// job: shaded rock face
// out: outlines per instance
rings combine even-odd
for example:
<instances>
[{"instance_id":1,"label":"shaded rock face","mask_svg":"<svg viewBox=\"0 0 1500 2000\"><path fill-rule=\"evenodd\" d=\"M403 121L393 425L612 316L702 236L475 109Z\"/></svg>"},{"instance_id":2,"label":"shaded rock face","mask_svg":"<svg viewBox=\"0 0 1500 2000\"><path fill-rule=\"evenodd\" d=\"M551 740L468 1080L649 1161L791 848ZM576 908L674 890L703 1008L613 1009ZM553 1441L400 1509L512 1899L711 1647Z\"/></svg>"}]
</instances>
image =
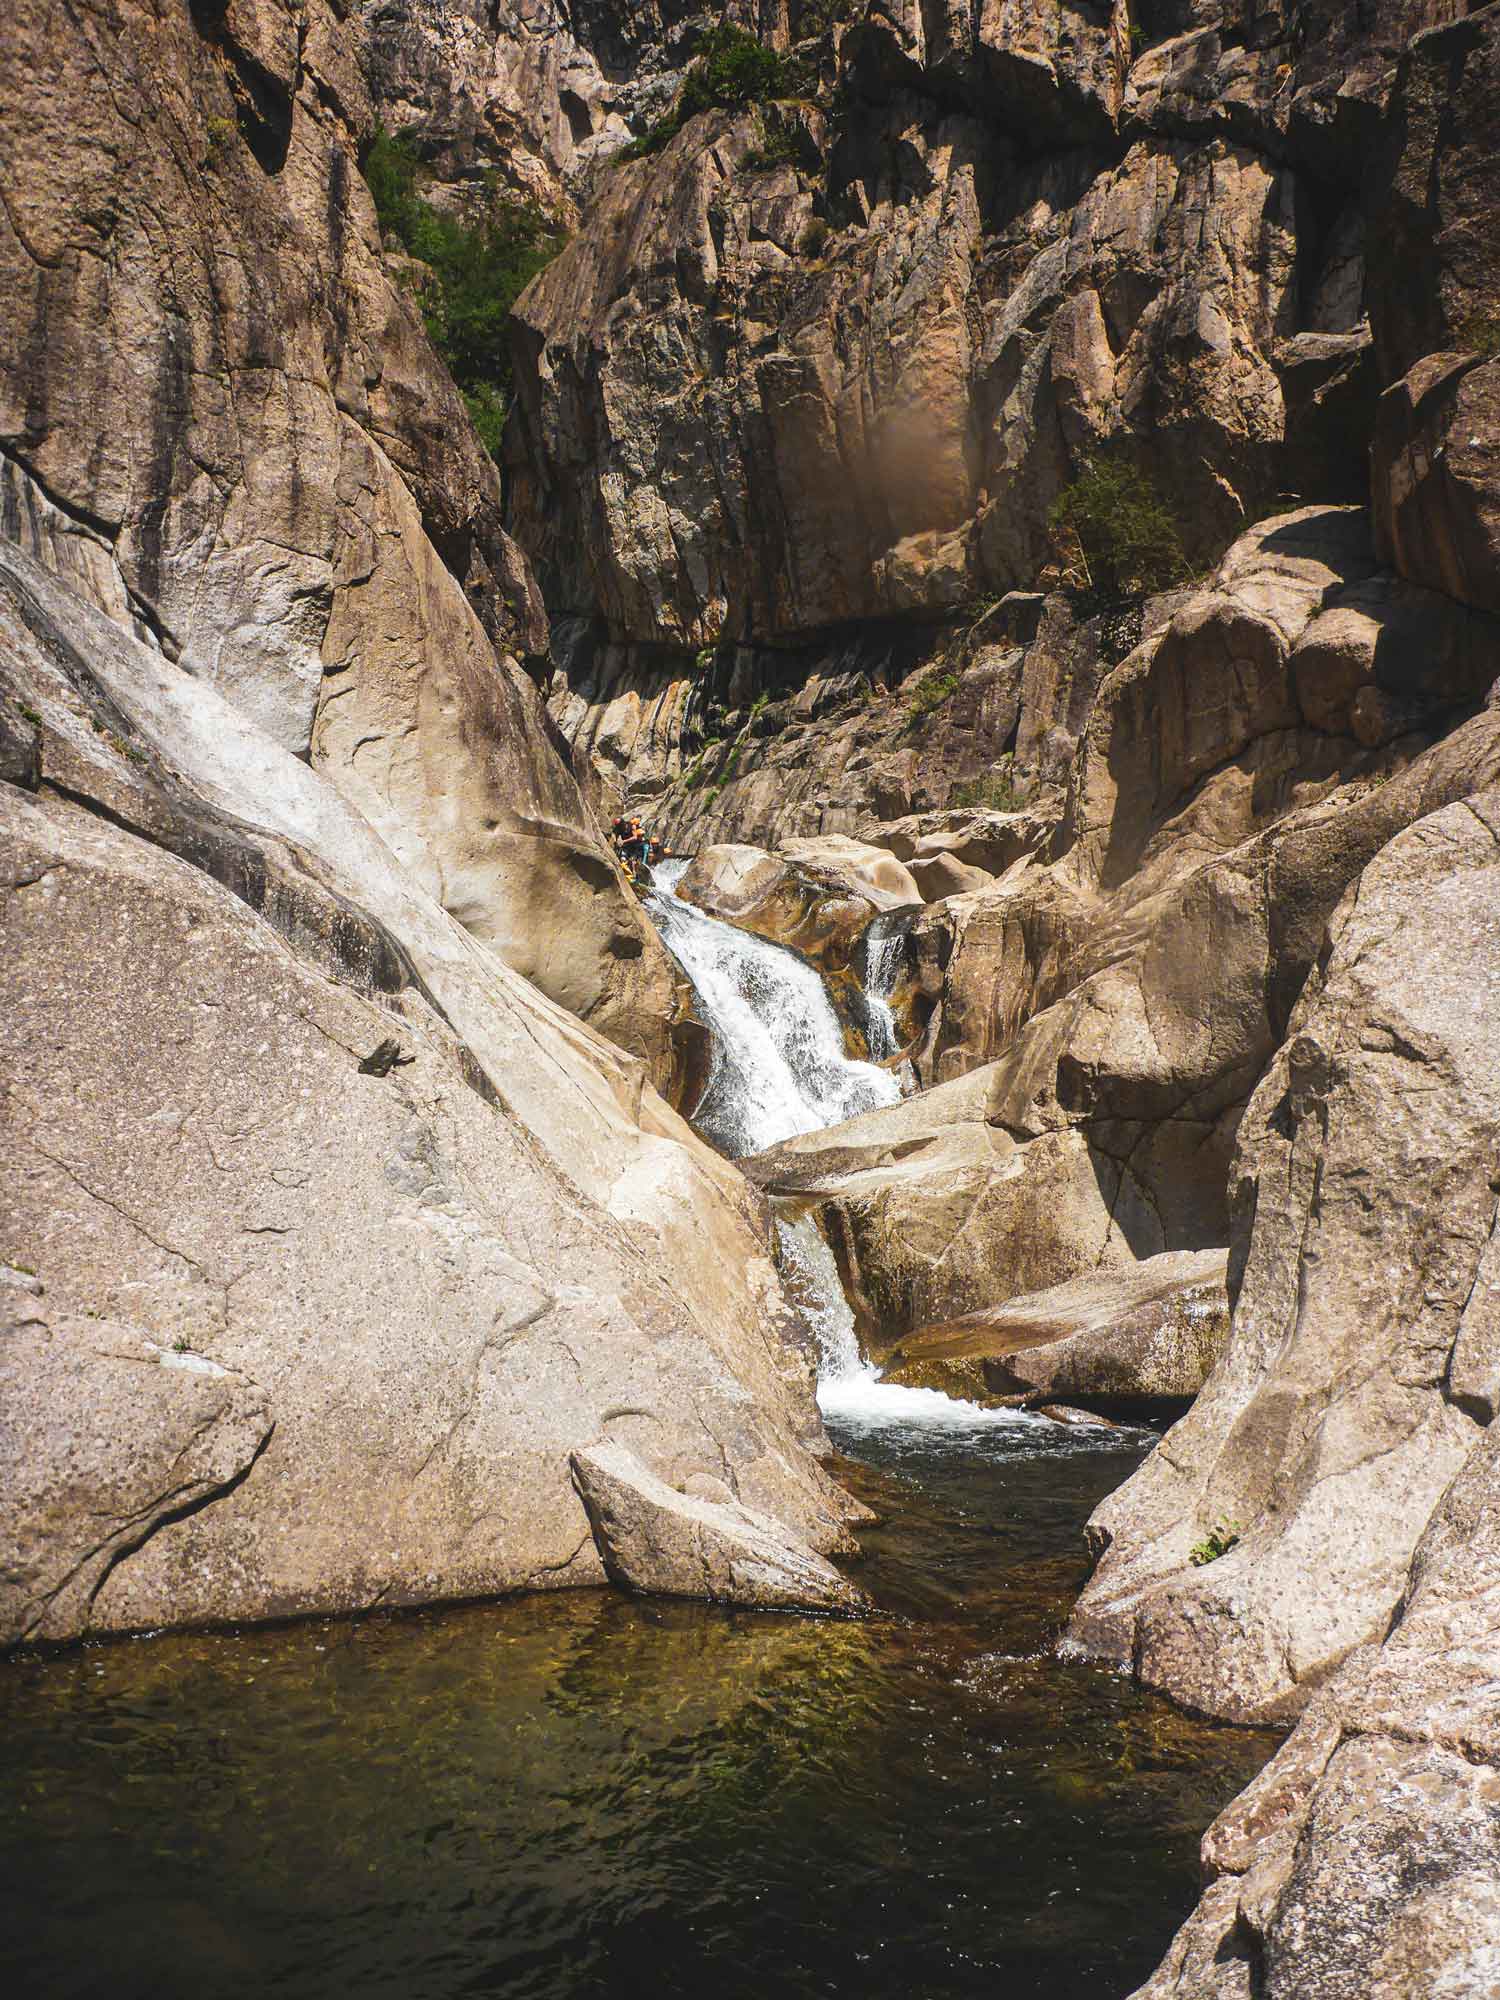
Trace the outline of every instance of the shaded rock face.
<instances>
[{"instance_id":1,"label":"shaded rock face","mask_svg":"<svg viewBox=\"0 0 1500 2000\"><path fill-rule=\"evenodd\" d=\"M0 234L0 422L5 530L88 589L96 602L333 781L452 912L554 997L648 1060L665 1088L674 1086L677 981L551 745L534 690L516 662L546 646L546 621L524 557L501 529L499 479L411 305L382 267L373 210L356 162L373 113L339 9L271 0L192 9L185 0L108 0L60 20L54 7L27 0L8 13L3 52L8 203Z\"/></svg>"},{"instance_id":2,"label":"shaded rock face","mask_svg":"<svg viewBox=\"0 0 1500 2000\"><path fill-rule=\"evenodd\" d=\"M1493 177L1500 146L1500 21L1490 5L1415 41L1401 61L1390 124L1373 168L1375 220L1391 253L1371 275L1371 321L1389 388L1381 402L1373 455L1373 491L1377 531L1383 555L1407 577L1492 611L1500 608L1500 471L1495 442L1500 401L1500 259L1493 228Z\"/></svg>"},{"instance_id":3,"label":"shaded rock face","mask_svg":"<svg viewBox=\"0 0 1500 2000\"><path fill-rule=\"evenodd\" d=\"M1053 551L1047 511L1087 454L1112 441L1152 466L1194 558L1217 550L1280 485L1335 464L1340 425L1357 432L1378 387L1361 330L1364 148L1382 125L1394 63L1409 35L1463 11L1451 0L1409 6L1242 8L1131 10L1105 5L859 10L839 39L828 106L778 110L781 161L767 166L763 113L701 115L658 158L623 165L598 184L580 236L522 302L512 516L555 612L597 617L615 642L695 648L727 640L791 641L856 618L941 616L980 592L1030 587ZM1288 439L1286 379L1302 422Z\"/></svg>"},{"instance_id":4,"label":"shaded rock face","mask_svg":"<svg viewBox=\"0 0 1500 2000\"><path fill-rule=\"evenodd\" d=\"M695 120L659 159L620 167L601 191L584 231L522 302L514 529L540 568L550 605L603 617L613 638L696 647L728 638L790 638L850 619L943 612L984 588L1030 587L1048 552L1046 510L1087 450L1146 426L1196 549L1209 545L1273 488L1285 412L1271 350L1296 330L1294 192L1291 174L1221 137L1186 145L1164 135L1121 148L1109 165L1071 152L1018 164L997 128L900 94L841 133L802 113L807 159L827 153L826 185L792 167L754 170L755 118ZM834 233L815 255L806 232L815 219ZM686 382L677 355L696 357Z\"/></svg>"},{"instance_id":5,"label":"shaded rock face","mask_svg":"<svg viewBox=\"0 0 1500 2000\"><path fill-rule=\"evenodd\" d=\"M676 1486L706 1475L797 1547L842 1547L852 1509L813 1458L821 1437L798 1328L778 1289L760 1205L651 1090L642 1068L540 994L439 906L333 787L190 675L122 630L17 551L0 550L4 999L13 1058L6 1073L8 1279L7 1448L0 1469L6 1642L603 1581L605 1568L572 1476L572 1452L626 1444L650 1475Z\"/></svg>"}]
</instances>

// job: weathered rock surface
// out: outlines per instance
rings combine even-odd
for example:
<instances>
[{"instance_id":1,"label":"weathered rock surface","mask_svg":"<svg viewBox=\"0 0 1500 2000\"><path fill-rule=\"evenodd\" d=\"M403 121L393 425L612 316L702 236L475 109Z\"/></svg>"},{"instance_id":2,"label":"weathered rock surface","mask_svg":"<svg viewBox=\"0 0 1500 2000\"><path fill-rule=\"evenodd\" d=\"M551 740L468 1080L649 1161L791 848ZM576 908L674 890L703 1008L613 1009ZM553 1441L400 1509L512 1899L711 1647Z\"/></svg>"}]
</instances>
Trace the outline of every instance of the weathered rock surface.
<instances>
[{"instance_id":1,"label":"weathered rock surface","mask_svg":"<svg viewBox=\"0 0 1500 2000\"><path fill-rule=\"evenodd\" d=\"M883 1379L942 1388L994 1402L1035 1405L1083 1400L1124 1408L1193 1399L1222 1353L1229 1328L1224 1284L1227 1252L1210 1250L1149 1256L1127 1272L1091 1275L906 1335L882 1368Z\"/></svg>"},{"instance_id":2,"label":"weathered rock surface","mask_svg":"<svg viewBox=\"0 0 1500 2000\"><path fill-rule=\"evenodd\" d=\"M773 1519L741 1505L723 1481L703 1472L692 1475L678 1491L653 1474L626 1445L609 1442L572 1454L573 1475L607 1573L615 1582L645 1593L695 1597L765 1609L817 1609L847 1613L861 1608L866 1600L839 1573Z\"/></svg>"},{"instance_id":3,"label":"weathered rock surface","mask_svg":"<svg viewBox=\"0 0 1500 2000\"><path fill-rule=\"evenodd\" d=\"M258 0L201 8L182 0L105 0L62 17L42 0L11 7L0 52L7 201L0 223L0 451L7 459L6 532L48 545L112 617L153 635L167 657L226 697L284 747L322 768L449 910L552 996L649 1061L663 1087L673 1087L678 989L672 965L626 889L560 758L517 656L546 647L546 620L523 556L501 529L499 478L410 302L383 266L373 207L356 162L374 117L343 14L326 0Z\"/></svg>"},{"instance_id":4,"label":"weathered rock surface","mask_svg":"<svg viewBox=\"0 0 1500 2000\"><path fill-rule=\"evenodd\" d=\"M1495 166L1500 152L1500 18L1490 5L1451 10L1465 17L1415 39L1401 60L1390 120L1372 168L1372 222L1388 252L1371 271L1371 322L1388 387L1379 409L1371 471L1377 533L1383 556L1409 578L1491 611L1500 609L1500 365L1500 261L1493 224Z\"/></svg>"},{"instance_id":5,"label":"weathered rock surface","mask_svg":"<svg viewBox=\"0 0 1500 2000\"><path fill-rule=\"evenodd\" d=\"M1280 1044L1335 907L1364 866L1402 827L1500 773L1500 727L1486 710L1432 743L1431 728L1451 720L1500 667L1500 647L1490 621L1377 576L1358 515L1336 508L1280 517L1241 538L1208 586L1181 599L1169 620L1105 678L1083 730L1058 820L1033 822L1033 842L994 883L927 909L909 933L923 1036L914 1064L929 1088L919 1100L780 1147L749 1169L766 1187L817 1199L872 1342L887 1346L928 1323L1137 1259L1226 1243L1230 1162L1242 1109ZM1382 673L1430 723L1373 748L1315 725L1299 706L1299 686L1331 694L1344 662L1374 690Z\"/></svg>"},{"instance_id":6,"label":"weathered rock surface","mask_svg":"<svg viewBox=\"0 0 1500 2000\"><path fill-rule=\"evenodd\" d=\"M887 851L836 835L813 841L788 843L776 856L743 844L720 844L701 850L681 876L676 893L692 904L771 941L792 948L817 965L837 986L851 975L862 938L877 914L919 903L921 895L907 870Z\"/></svg>"},{"instance_id":7,"label":"weathered rock surface","mask_svg":"<svg viewBox=\"0 0 1500 2000\"><path fill-rule=\"evenodd\" d=\"M1287 1042L1257 1092L1240 1137L1235 1203L1237 1300L1229 1349L1200 1399L1146 1466L1097 1512L1092 1529L1103 1555L1069 1628L1078 1646L1132 1663L1144 1679L1198 1708L1248 1721L1292 1714L1355 1647L1379 1642L1400 1605L1413 1552L1495 1411L1494 1138L1500 1081L1488 996L1499 978L1500 806L1493 788L1418 820L1366 867L1336 926L1333 954L1295 1013ZM1189 1568L1188 1550L1216 1521L1236 1524L1240 1544L1209 1567Z\"/></svg>"},{"instance_id":8,"label":"weathered rock surface","mask_svg":"<svg viewBox=\"0 0 1500 2000\"><path fill-rule=\"evenodd\" d=\"M19 552L0 550L5 945L0 974L12 1052L4 1084L10 1170L6 1254L35 1272L6 1361L8 1430L25 1444L5 1462L6 1638L47 1638L599 1581L605 1573L570 1472L572 1451L626 1442L652 1472L678 1484L704 1472L813 1549L840 1546L851 1509L809 1454L820 1438L805 1359L770 1260L765 1218L735 1172L703 1147L651 1090L642 1068L543 997L427 895L335 789L195 679L76 598Z\"/></svg>"},{"instance_id":9,"label":"weathered rock surface","mask_svg":"<svg viewBox=\"0 0 1500 2000\"><path fill-rule=\"evenodd\" d=\"M1500 1750L1494 1727L1494 1688L1500 1673L1500 1553L1496 1547L1497 1455L1491 1429L1445 1494L1412 1557L1392 1629L1383 1642L1359 1648L1312 1701L1286 1744L1256 1780L1208 1829L1201 1852L1209 1887L1157 1973L1136 2000L1222 2000L1223 1995L1328 1996L1331 2000L1414 2000L1430 1994L1489 2000L1500 1964L1500 1902L1494 1890L1500 1861Z\"/></svg>"}]
</instances>

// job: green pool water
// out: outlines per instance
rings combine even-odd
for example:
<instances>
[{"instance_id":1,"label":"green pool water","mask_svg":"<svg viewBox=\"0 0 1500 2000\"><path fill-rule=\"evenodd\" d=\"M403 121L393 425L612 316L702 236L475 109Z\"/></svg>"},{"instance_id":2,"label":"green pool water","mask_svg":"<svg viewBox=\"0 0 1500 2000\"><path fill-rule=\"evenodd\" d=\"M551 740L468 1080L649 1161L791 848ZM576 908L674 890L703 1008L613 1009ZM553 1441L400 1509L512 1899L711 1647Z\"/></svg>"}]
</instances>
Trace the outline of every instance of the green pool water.
<instances>
[{"instance_id":1,"label":"green pool water","mask_svg":"<svg viewBox=\"0 0 1500 2000\"><path fill-rule=\"evenodd\" d=\"M1196 1896L1198 1834L1274 1747L1268 1735L1206 1727L1102 1671L1056 1662L1046 1651L1083 1576L1080 1524L1140 1453L1084 1447L1049 1428L945 1428L844 1437L850 1482L883 1513L859 1572L882 1612L868 1623L817 1621L583 1592L352 1624L139 1640L0 1666L0 1881L6 1994L186 2000L243 1995L349 1996L788 2000L793 1996L1114 2000L1147 1974Z\"/></svg>"}]
</instances>

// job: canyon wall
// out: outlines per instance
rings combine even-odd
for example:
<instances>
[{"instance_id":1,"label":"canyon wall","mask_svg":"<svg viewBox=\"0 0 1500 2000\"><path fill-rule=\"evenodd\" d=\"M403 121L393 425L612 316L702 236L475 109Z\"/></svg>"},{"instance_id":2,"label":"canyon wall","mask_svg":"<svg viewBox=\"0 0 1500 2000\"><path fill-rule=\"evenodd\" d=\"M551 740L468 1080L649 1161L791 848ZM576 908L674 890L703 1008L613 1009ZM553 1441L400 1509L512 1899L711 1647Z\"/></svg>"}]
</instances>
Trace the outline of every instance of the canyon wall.
<instances>
[{"instance_id":1,"label":"canyon wall","mask_svg":"<svg viewBox=\"0 0 1500 2000\"><path fill-rule=\"evenodd\" d=\"M315 0L102 0L67 11L26 3L6 16L0 241L0 673L4 673L6 1274L4 1640L272 1616L605 1580L627 1557L585 1507L577 1464L592 1450L639 1469L638 1511L686 1488L702 1545L784 1542L786 1602L853 1600L817 1552L844 1545L853 1506L824 1476L805 1332L780 1294L763 1206L657 1096L683 1087L685 990L577 788L528 671L547 650L547 621L525 557L502 527L499 476L383 245L358 159L377 122L349 9ZM716 1588L765 1599L735 1557ZM684 1572L645 1563L633 1581L680 1589Z\"/></svg>"},{"instance_id":2,"label":"canyon wall","mask_svg":"<svg viewBox=\"0 0 1500 2000\"><path fill-rule=\"evenodd\" d=\"M1494 230L1500 7L1457 0L1176 0L733 6L761 67L703 85L710 16L676 4L382 0L20 0L6 20L0 142L0 797L5 823L8 1408L6 1635L24 1639L603 1580L850 1610L857 1599L827 1563L856 1512L824 1475L803 1330L778 1287L761 1188L817 1209L871 1343L890 1346L1049 1288L1227 1252L1232 1323L1203 1395L1091 1527L1099 1562L1067 1641L1212 1714L1299 1722L1283 1753L1207 1836L1205 1897L1148 1992L1157 2000L1485 1993L1495 1959L1493 1484L1495 847L1500 759L1500 283ZM599 822L625 802L680 848L736 843L808 953L849 964L866 911L898 926L915 1096L732 1169L687 1129L696 1033L683 983L617 869ZM570 237L510 321L513 404L496 464L423 324L430 277L382 225L360 166L381 126L399 136L439 211L527 202Z\"/></svg>"}]
</instances>

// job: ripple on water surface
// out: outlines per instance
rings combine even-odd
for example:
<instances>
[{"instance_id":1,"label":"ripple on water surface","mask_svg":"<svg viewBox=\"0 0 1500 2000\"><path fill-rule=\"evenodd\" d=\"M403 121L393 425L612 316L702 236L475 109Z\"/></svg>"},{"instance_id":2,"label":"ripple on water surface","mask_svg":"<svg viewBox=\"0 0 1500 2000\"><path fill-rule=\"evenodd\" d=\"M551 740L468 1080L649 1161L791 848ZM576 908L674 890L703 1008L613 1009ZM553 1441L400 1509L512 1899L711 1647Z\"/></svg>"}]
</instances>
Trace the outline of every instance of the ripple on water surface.
<instances>
[{"instance_id":1,"label":"ripple on water surface","mask_svg":"<svg viewBox=\"0 0 1500 2000\"><path fill-rule=\"evenodd\" d=\"M1146 1974L1194 1898L1200 1829L1268 1753L1271 1738L1197 1725L1104 1672L1055 1662L1044 1651L1081 1576L1079 1526L1134 1458L1037 1440L1024 1426L844 1432L853 1484L883 1512L860 1573L884 1614L864 1624L747 1614L583 1592L407 1618L107 1646L0 1671L0 1887L11 1993L63 1996L396 1996L410 2000L477 1994L790 2000L790 1996L1106 2000Z\"/></svg>"}]
</instances>

